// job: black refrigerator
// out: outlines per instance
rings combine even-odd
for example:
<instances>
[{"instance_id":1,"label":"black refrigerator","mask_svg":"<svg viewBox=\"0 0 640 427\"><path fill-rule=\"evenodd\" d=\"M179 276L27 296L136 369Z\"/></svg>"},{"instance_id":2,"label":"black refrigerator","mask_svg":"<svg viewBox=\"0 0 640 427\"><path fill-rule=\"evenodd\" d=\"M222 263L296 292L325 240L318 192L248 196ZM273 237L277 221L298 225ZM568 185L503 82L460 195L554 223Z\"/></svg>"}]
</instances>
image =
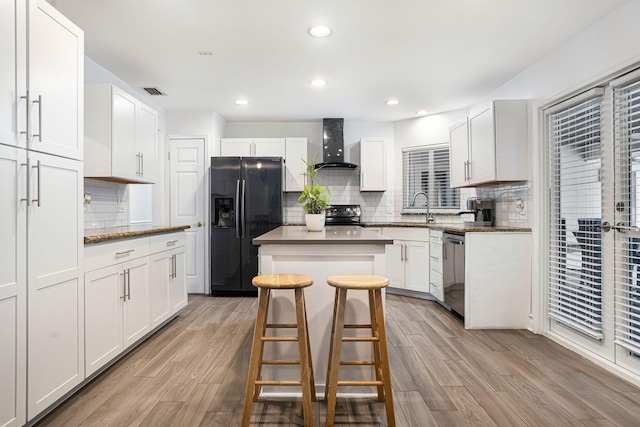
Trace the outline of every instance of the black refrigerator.
<instances>
[{"instance_id":1,"label":"black refrigerator","mask_svg":"<svg viewBox=\"0 0 640 427\"><path fill-rule=\"evenodd\" d=\"M254 238L282 225L283 217L283 159L279 157L212 157L210 172L211 246L211 295L250 294L257 294L257 289L251 285L251 281L258 271L258 247L251 244Z\"/></svg>"}]
</instances>

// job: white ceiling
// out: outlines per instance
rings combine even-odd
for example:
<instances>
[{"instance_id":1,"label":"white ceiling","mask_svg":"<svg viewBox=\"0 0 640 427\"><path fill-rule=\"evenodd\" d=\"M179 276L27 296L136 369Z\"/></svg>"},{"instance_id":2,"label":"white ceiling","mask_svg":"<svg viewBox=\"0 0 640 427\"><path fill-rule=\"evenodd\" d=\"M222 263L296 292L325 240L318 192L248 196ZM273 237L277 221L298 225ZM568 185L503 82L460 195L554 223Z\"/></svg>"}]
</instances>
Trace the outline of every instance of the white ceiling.
<instances>
[{"instance_id":1,"label":"white ceiling","mask_svg":"<svg viewBox=\"0 0 640 427\"><path fill-rule=\"evenodd\" d=\"M134 87L157 87L168 95L152 99L168 110L214 110L228 121L294 121L315 120L325 117L340 117L355 121L392 121L415 117L415 112L422 109L435 113L467 107L628 0L218 0L48 0L60 11L85 31L85 54ZM323 39L311 38L307 29L318 22L333 28L333 35ZM313 88L308 82L317 77L326 78L330 83L324 88ZM236 98L247 98L250 105L242 107L233 104ZM388 98L397 98L401 103L392 107L384 105ZM197 51L212 51L212 56L200 56Z\"/></svg>"}]
</instances>

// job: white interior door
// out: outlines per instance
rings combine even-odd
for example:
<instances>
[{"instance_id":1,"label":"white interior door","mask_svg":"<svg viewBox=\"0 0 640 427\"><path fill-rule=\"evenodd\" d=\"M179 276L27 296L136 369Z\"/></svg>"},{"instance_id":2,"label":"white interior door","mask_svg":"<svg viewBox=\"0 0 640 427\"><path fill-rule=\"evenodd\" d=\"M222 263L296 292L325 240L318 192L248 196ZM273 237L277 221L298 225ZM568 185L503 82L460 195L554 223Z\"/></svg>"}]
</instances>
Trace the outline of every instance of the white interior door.
<instances>
[{"instance_id":1,"label":"white interior door","mask_svg":"<svg viewBox=\"0 0 640 427\"><path fill-rule=\"evenodd\" d=\"M192 228L187 229L186 256L186 263L187 289L189 293L205 293L206 226L205 193L205 140L201 138L187 139L170 138L170 219L171 225L190 225Z\"/></svg>"}]
</instances>

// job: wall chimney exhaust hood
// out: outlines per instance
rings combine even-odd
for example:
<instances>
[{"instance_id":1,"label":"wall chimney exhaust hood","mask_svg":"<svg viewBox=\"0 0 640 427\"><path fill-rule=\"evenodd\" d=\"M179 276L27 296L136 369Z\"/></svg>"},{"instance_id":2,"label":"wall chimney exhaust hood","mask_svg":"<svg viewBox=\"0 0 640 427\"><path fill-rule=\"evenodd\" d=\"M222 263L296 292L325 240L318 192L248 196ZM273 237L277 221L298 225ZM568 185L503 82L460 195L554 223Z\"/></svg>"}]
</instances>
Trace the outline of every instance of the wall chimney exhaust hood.
<instances>
[{"instance_id":1,"label":"wall chimney exhaust hood","mask_svg":"<svg viewBox=\"0 0 640 427\"><path fill-rule=\"evenodd\" d=\"M346 162L344 158L344 138L343 134L344 124L344 119L340 118L325 118L323 121L323 162L315 165L316 168L321 168L325 169L330 168L356 169L358 165Z\"/></svg>"}]
</instances>

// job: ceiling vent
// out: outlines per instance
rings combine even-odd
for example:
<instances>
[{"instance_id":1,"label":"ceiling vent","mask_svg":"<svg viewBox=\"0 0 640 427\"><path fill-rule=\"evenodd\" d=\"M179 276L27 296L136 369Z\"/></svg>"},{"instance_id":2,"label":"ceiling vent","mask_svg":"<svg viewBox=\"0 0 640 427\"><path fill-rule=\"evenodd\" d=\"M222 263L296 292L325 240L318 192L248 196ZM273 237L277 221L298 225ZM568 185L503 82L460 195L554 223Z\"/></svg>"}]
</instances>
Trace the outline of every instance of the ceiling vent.
<instances>
[{"instance_id":1,"label":"ceiling vent","mask_svg":"<svg viewBox=\"0 0 640 427\"><path fill-rule=\"evenodd\" d=\"M162 92L157 88L153 87L143 87L143 91L144 89L149 95L156 96L166 96L166 94Z\"/></svg>"}]
</instances>

